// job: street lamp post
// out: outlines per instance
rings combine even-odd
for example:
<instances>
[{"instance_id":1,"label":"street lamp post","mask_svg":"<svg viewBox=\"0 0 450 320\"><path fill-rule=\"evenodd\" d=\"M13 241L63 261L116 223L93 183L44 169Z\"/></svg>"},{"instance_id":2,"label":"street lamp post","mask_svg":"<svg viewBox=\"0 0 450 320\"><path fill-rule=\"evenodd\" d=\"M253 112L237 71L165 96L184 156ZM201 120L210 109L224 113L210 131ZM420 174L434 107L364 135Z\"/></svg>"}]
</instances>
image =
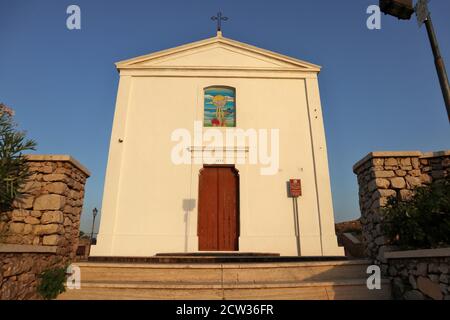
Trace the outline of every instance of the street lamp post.
<instances>
[{"instance_id":1,"label":"street lamp post","mask_svg":"<svg viewBox=\"0 0 450 320\"><path fill-rule=\"evenodd\" d=\"M91 232L90 239L90 245L92 245L92 242L94 231L95 220L98 213L98 212L97 208L94 208L92 212L93 216L93 220Z\"/></svg>"},{"instance_id":2,"label":"street lamp post","mask_svg":"<svg viewBox=\"0 0 450 320\"><path fill-rule=\"evenodd\" d=\"M445 103L448 116L450 123L450 91L449 82L446 70L444 61L441 55L436 35L434 29L430 14L428 14L426 21L425 19L425 24L435 60L435 64L441 88Z\"/></svg>"},{"instance_id":3,"label":"street lamp post","mask_svg":"<svg viewBox=\"0 0 450 320\"><path fill-rule=\"evenodd\" d=\"M417 18L420 26L425 23L429 39L433 53L437 72L449 120L450 123L450 93L449 82L444 61L440 53L437 37L436 36L427 4L429 0L419 0L413 9L413 0L380 0L380 8L383 13L391 15L400 19L409 20L414 12L416 12Z\"/></svg>"}]
</instances>

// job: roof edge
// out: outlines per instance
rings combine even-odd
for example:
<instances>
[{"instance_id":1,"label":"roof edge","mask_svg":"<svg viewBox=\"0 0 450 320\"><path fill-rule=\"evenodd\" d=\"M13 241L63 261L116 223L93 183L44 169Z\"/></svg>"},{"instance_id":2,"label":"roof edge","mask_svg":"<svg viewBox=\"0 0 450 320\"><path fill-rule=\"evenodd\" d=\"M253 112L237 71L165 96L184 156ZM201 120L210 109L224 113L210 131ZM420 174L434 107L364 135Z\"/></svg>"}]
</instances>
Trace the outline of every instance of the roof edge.
<instances>
[{"instance_id":1,"label":"roof edge","mask_svg":"<svg viewBox=\"0 0 450 320\"><path fill-rule=\"evenodd\" d=\"M132 68L132 65L138 63L148 60L156 59L167 55L174 54L214 43L222 43L269 57L270 58L280 60L291 64L295 66L307 68L303 71L319 73L322 67L318 65L272 51L241 42L228 38L222 36L219 32L217 36L216 36L170 48L124 60L115 63L115 65L118 70L128 68Z\"/></svg>"}]
</instances>

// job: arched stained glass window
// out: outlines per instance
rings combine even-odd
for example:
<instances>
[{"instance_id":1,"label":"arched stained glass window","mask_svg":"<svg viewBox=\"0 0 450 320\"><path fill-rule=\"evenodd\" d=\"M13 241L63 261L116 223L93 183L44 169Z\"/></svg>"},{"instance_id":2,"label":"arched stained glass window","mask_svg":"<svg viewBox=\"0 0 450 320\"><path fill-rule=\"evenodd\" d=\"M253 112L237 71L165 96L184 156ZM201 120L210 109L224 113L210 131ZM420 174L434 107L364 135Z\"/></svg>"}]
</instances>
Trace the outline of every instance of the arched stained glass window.
<instances>
[{"instance_id":1,"label":"arched stained glass window","mask_svg":"<svg viewBox=\"0 0 450 320\"><path fill-rule=\"evenodd\" d=\"M204 89L204 127L235 127L236 125L235 91L235 89L231 87L221 86L212 86Z\"/></svg>"}]
</instances>

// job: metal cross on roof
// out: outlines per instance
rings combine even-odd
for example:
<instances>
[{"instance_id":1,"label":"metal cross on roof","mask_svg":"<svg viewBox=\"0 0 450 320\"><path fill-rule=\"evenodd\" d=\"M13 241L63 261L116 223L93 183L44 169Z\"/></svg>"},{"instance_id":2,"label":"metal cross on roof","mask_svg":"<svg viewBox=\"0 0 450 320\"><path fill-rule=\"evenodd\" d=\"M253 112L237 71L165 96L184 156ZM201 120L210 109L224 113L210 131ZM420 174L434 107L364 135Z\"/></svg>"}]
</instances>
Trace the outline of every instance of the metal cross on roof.
<instances>
[{"instance_id":1,"label":"metal cross on roof","mask_svg":"<svg viewBox=\"0 0 450 320\"><path fill-rule=\"evenodd\" d=\"M218 11L217 16L215 16L211 17L211 20L216 21L217 21L217 31L221 31L221 22L223 21L227 21L228 19L228 17L222 16L222 14L223 13L219 12Z\"/></svg>"}]
</instances>

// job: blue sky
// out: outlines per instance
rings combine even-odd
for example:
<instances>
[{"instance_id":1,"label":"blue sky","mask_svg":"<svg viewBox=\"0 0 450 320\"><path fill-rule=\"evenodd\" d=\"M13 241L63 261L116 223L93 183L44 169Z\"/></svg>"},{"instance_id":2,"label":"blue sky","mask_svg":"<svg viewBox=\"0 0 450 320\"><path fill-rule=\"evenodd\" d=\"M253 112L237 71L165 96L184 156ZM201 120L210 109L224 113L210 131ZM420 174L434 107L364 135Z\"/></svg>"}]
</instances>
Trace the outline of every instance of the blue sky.
<instances>
[{"instance_id":1,"label":"blue sky","mask_svg":"<svg viewBox=\"0 0 450 320\"><path fill-rule=\"evenodd\" d=\"M130 0L126 1L98 0L0 0L0 100L15 109L17 123L39 142L37 153L70 154L91 170L92 176L88 181L81 229L90 230L91 212L95 206L100 209L118 79L113 63L122 60L210 37L215 35L215 24L209 19L220 9L231 19L223 25L224 36L324 66L319 78L325 121L336 221L358 218L359 214L357 181L352 171L352 165L370 151L391 150L415 150L430 151L450 148L450 130L425 29L419 29L415 20L401 21L389 16L382 16L382 30L366 29L366 8L378 0L266 0ZM443 57L450 69L450 0L431 0L430 7ZM66 8L73 3L81 6L82 30L71 31L66 28Z\"/></svg>"}]
</instances>

